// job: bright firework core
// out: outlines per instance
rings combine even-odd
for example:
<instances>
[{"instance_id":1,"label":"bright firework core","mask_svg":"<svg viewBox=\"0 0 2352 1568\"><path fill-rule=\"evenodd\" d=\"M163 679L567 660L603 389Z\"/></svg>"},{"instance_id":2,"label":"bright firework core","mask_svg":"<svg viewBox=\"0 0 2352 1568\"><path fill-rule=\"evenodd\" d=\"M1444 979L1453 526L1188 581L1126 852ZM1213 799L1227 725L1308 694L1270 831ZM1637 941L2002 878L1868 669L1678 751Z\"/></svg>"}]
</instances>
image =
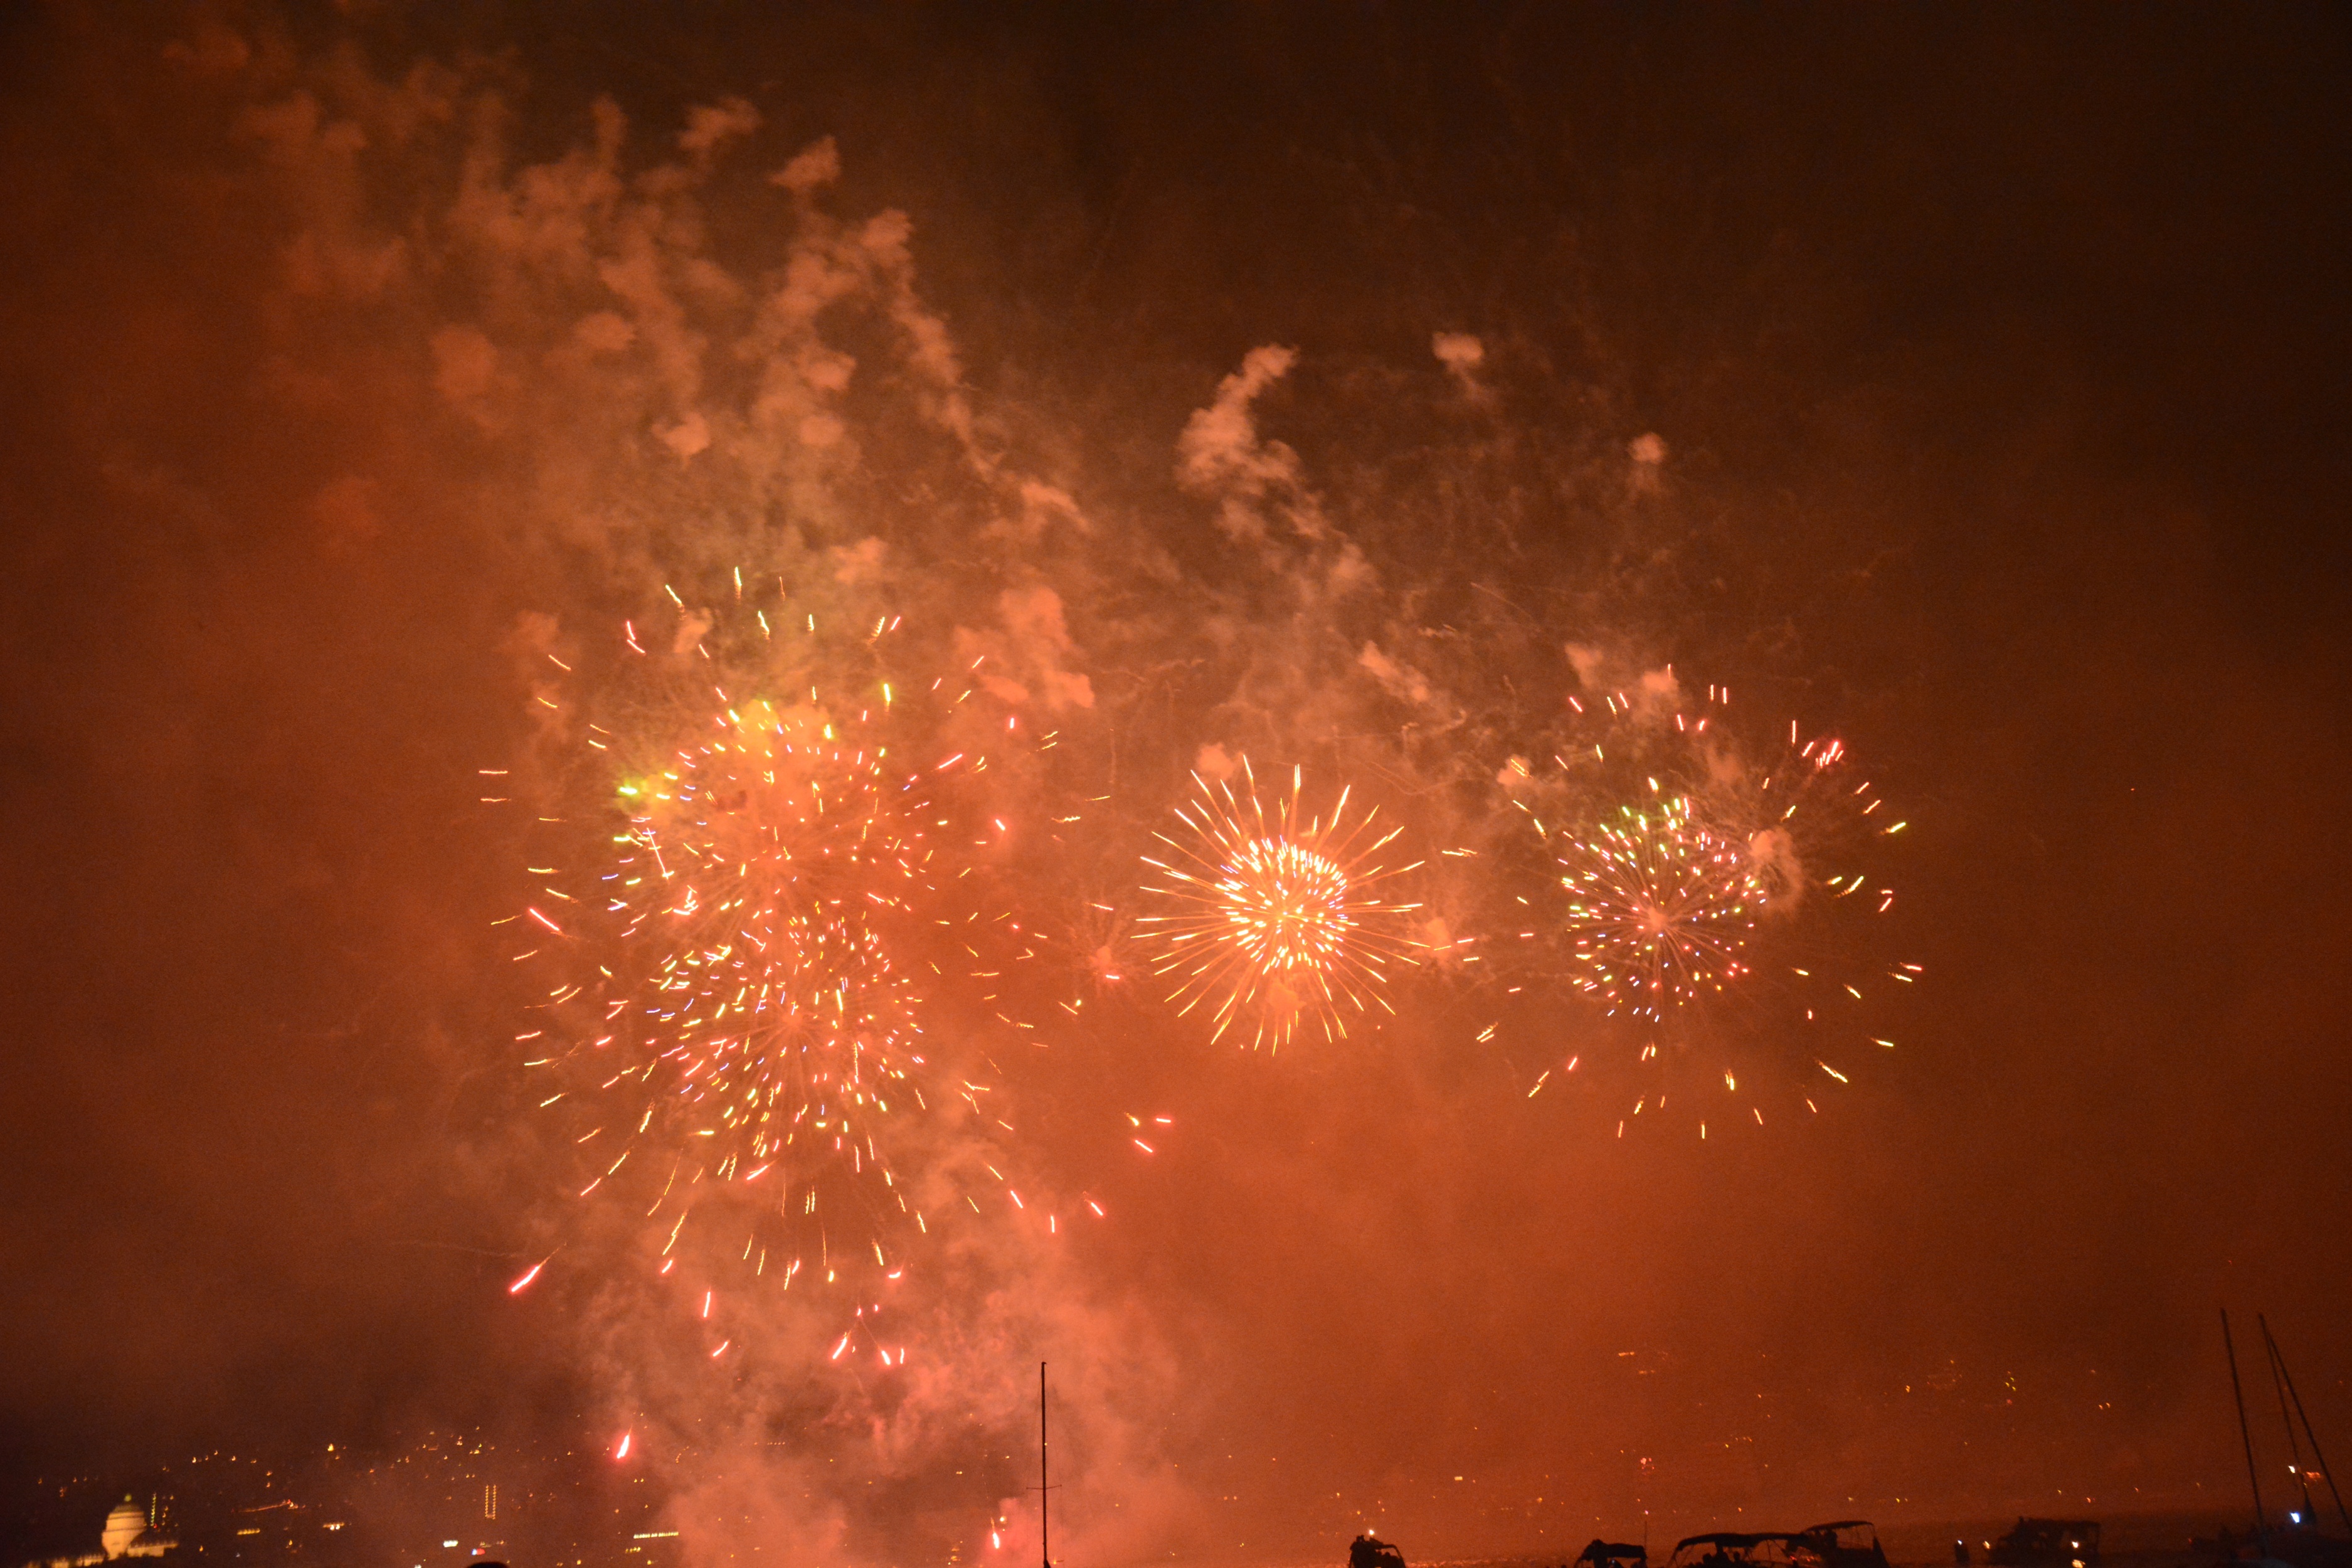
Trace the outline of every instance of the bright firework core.
<instances>
[{"instance_id":1,"label":"bright firework core","mask_svg":"<svg viewBox=\"0 0 2352 1568\"><path fill-rule=\"evenodd\" d=\"M1313 1019L1328 1041L1346 1037L1348 1016L1374 1003L1393 1013L1382 992L1391 964L1418 963L1406 921L1420 905L1388 901L1371 889L1419 864L1384 869L1375 858L1402 829L1372 834L1377 807L1349 820L1349 790L1342 790L1328 816L1301 815L1301 772L1295 769L1287 796L1270 809L1259 795L1246 758L1239 764L1243 788L1194 777L1200 795L1176 812L1185 832L1155 835L1173 854L1166 860L1145 857L1160 879L1143 889L1160 907L1137 921L1155 974L1176 982L1168 997L1185 1015L1209 1000L1218 1039L1239 1023L1252 1028L1252 1045L1277 1048L1293 1038L1301 1021Z\"/></svg>"},{"instance_id":2,"label":"bright firework core","mask_svg":"<svg viewBox=\"0 0 2352 1568\"><path fill-rule=\"evenodd\" d=\"M1249 841L1228 865L1215 889L1228 902L1227 919L1236 941L1257 967L1269 973L1323 970L1340 953L1355 923L1349 913L1349 878L1329 857L1286 840L1261 838Z\"/></svg>"}]
</instances>

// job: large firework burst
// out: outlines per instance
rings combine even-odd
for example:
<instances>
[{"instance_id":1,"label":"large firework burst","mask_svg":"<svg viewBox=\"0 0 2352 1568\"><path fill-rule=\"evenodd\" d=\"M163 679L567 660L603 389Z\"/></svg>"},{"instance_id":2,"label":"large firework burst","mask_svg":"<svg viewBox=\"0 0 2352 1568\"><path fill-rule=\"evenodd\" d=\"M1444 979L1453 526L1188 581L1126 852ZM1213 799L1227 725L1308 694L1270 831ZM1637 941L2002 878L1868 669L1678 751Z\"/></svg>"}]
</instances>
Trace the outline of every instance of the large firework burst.
<instances>
[{"instance_id":1,"label":"large firework burst","mask_svg":"<svg viewBox=\"0 0 2352 1568\"><path fill-rule=\"evenodd\" d=\"M1373 1003L1393 1013L1382 992L1391 966L1417 963L1407 919L1421 906L1388 899L1381 886L1420 864L1388 867L1378 858L1402 829L1378 830L1376 806L1350 818L1349 789L1342 790L1327 815L1307 815L1301 808L1303 773L1294 768L1289 789L1275 805L1265 804L1246 758L1240 761L1241 788L1195 776L1196 797L1175 811L1182 830L1156 834L1168 858L1144 858L1158 877L1143 889L1157 906L1136 921L1154 976L1173 982L1167 998L1185 1015L1207 1004L1218 1039L1238 1026L1251 1030L1251 1045L1279 1048L1310 1020L1331 1040L1346 1036L1348 1017Z\"/></svg>"},{"instance_id":2,"label":"large firework burst","mask_svg":"<svg viewBox=\"0 0 2352 1568\"><path fill-rule=\"evenodd\" d=\"M709 624L690 621L671 659L646 654L632 624L625 646L659 671L656 694L611 728L582 718L579 734L611 793L604 832L567 840L568 853L531 868L542 889L523 913L541 941L530 955L557 968L531 1065L552 1070L562 1085L544 1104L571 1101L583 1113L582 1197L601 1192L635 1205L661 1236L662 1270L675 1267L691 1217L707 1214L705 1249L787 1289L807 1269L828 1282L850 1268L898 1272L896 1233L931 1227L899 1166L925 1113L961 1098L977 1111L988 1089L941 1064L925 1016L947 953L977 959L984 924L956 887L975 827L943 793L986 758L947 749L940 737L971 693L943 679L910 697L871 667L833 698L805 680L811 665L878 664L876 632L844 649L776 648L772 622L757 613L758 640L720 658L708 652Z\"/></svg>"}]
</instances>

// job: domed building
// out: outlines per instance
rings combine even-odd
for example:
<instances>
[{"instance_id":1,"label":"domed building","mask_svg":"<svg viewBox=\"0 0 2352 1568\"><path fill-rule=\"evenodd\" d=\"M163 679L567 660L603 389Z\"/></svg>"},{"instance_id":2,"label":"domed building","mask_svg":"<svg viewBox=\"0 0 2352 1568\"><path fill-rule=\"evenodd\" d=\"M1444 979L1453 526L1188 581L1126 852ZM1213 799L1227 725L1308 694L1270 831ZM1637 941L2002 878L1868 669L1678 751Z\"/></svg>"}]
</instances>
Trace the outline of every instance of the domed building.
<instances>
[{"instance_id":1,"label":"domed building","mask_svg":"<svg viewBox=\"0 0 2352 1568\"><path fill-rule=\"evenodd\" d=\"M145 1511L127 1494L121 1503L110 1513L101 1534L101 1543L105 1557L110 1561L126 1555L138 1537L149 1528Z\"/></svg>"},{"instance_id":2,"label":"domed building","mask_svg":"<svg viewBox=\"0 0 2352 1568\"><path fill-rule=\"evenodd\" d=\"M100 1538L100 1550L40 1558L24 1564L24 1568L100 1568L121 1560L131 1558L159 1558L174 1552L180 1542L158 1528L157 1500L152 1498L144 1510L128 1494L107 1516Z\"/></svg>"},{"instance_id":3,"label":"domed building","mask_svg":"<svg viewBox=\"0 0 2352 1568\"><path fill-rule=\"evenodd\" d=\"M100 1538L106 1562L129 1557L160 1557L178 1544L175 1540L161 1533L155 1527L152 1507L142 1510L131 1496L126 1495L109 1515Z\"/></svg>"}]
</instances>

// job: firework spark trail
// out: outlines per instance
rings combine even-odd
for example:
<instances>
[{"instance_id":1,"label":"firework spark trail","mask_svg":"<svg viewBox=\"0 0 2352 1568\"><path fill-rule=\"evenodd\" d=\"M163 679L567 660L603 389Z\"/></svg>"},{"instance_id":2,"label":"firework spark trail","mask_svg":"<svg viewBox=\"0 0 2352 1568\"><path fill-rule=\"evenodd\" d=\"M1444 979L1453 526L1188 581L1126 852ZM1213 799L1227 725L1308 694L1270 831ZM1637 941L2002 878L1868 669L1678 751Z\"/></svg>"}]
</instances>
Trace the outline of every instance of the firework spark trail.
<instances>
[{"instance_id":1,"label":"firework spark trail","mask_svg":"<svg viewBox=\"0 0 2352 1568\"><path fill-rule=\"evenodd\" d=\"M931 1230L895 1162L909 1142L896 1124L960 1098L989 1123L988 1087L944 1068L926 1034L927 989L917 971L946 976L938 958L953 952L984 963L969 940L1003 941L950 895L970 827L939 791L988 763L978 752L933 754L971 691L942 678L914 697L877 676L833 702L775 651L776 624L758 611L754 657L713 659L692 617L676 660L700 681L619 732L586 722L583 739L620 808L619 830L594 846L574 842L584 863L530 867L544 882L523 915L563 973L548 994L533 1066L553 1068L567 1086L542 1105L572 1098L593 1123L575 1142L587 1159L580 1198L599 1193L636 1205L661 1239L662 1272L675 1267L689 1217L705 1206L735 1224L724 1247L740 1272L790 1287L803 1271L828 1284L854 1267L897 1277L903 1266L891 1235ZM632 622L622 638L633 656L652 660Z\"/></svg>"},{"instance_id":2,"label":"firework spark trail","mask_svg":"<svg viewBox=\"0 0 2352 1568\"><path fill-rule=\"evenodd\" d=\"M1387 868L1376 858L1402 831L1392 827L1374 837L1377 807L1349 819L1349 790L1343 789L1328 816L1301 816L1302 773L1295 768L1287 795L1269 811L1244 757L1242 791L1193 775L1199 794L1175 812L1184 829L1180 836L1155 833L1170 858L1144 857L1160 879L1142 889L1158 906L1135 922L1154 976L1175 981L1166 998L1184 1016L1209 1003L1219 1040L1239 1022L1253 1027L1252 1046L1276 1048L1293 1039L1302 1020L1314 1019L1328 1041L1346 1037L1348 1016L1373 1003L1394 1013L1383 993L1391 964L1414 965L1419 944L1409 936L1405 919L1421 906L1387 900L1377 885L1417 868L1420 862Z\"/></svg>"}]
</instances>

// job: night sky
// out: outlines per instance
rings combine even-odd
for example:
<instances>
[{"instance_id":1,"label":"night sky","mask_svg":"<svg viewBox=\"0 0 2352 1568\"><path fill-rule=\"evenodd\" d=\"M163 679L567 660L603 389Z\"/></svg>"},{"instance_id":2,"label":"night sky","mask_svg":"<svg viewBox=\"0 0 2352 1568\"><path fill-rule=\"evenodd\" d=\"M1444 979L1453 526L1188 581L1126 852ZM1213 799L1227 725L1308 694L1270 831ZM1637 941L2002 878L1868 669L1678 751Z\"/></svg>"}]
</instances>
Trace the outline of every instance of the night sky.
<instances>
[{"instance_id":1,"label":"night sky","mask_svg":"<svg viewBox=\"0 0 2352 1568\"><path fill-rule=\"evenodd\" d=\"M2346 875L2352 28L2331 8L896 7L384 5L19 7L0 26L0 297L7 1069L0 1078L0 1466L138 1469L196 1444L373 1444L448 1422L556 1445L644 1430L687 1532L748 1512L776 1538L880 1557L897 1515L985 1520L1020 1478L952 1478L965 1453L1018 1446L1035 1362L1063 1368L1073 1560L1236 1552L1318 1558L1369 1521L1422 1558L1745 1520L1908 1519L2198 1505L2242 1483L2214 1308L2269 1314L2322 1436L2352 1450ZM1006 1047L971 996L942 993L940 1049L996 1068L1014 1175L1084 1225L992 1209L908 1269L903 1370L826 1359L851 1297L732 1287L727 1361L629 1222L576 1201L572 1134L517 1048L534 992L505 925L530 899L531 811L479 785L584 809L575 741L620 628L717 603L734 567L848 619L904 614L911 668L997 659L998 701L1058 746L973 802L1019 817L980 879L1039 939L1006 1004L1050 1023ZM1634 1037L1538 964L1431 963L1347 1039L1252 1053L1089 962L1130 963L1141 857L1208 757L1354 780L1397 821L1450 931L1511 941L1501 862L1434 854L1508 836L1510 762L1573 745L1569 705L1671 670L1685 697L1721 682L1740 745L1832 733L1908 828L1873 850L1897 911L1836 938L1843 963L1923 967L1834 1084L1780 1011L1709 1001L1666 1033L1680 1097L1657 1111Z\"/></svg>"}]
</instances>

